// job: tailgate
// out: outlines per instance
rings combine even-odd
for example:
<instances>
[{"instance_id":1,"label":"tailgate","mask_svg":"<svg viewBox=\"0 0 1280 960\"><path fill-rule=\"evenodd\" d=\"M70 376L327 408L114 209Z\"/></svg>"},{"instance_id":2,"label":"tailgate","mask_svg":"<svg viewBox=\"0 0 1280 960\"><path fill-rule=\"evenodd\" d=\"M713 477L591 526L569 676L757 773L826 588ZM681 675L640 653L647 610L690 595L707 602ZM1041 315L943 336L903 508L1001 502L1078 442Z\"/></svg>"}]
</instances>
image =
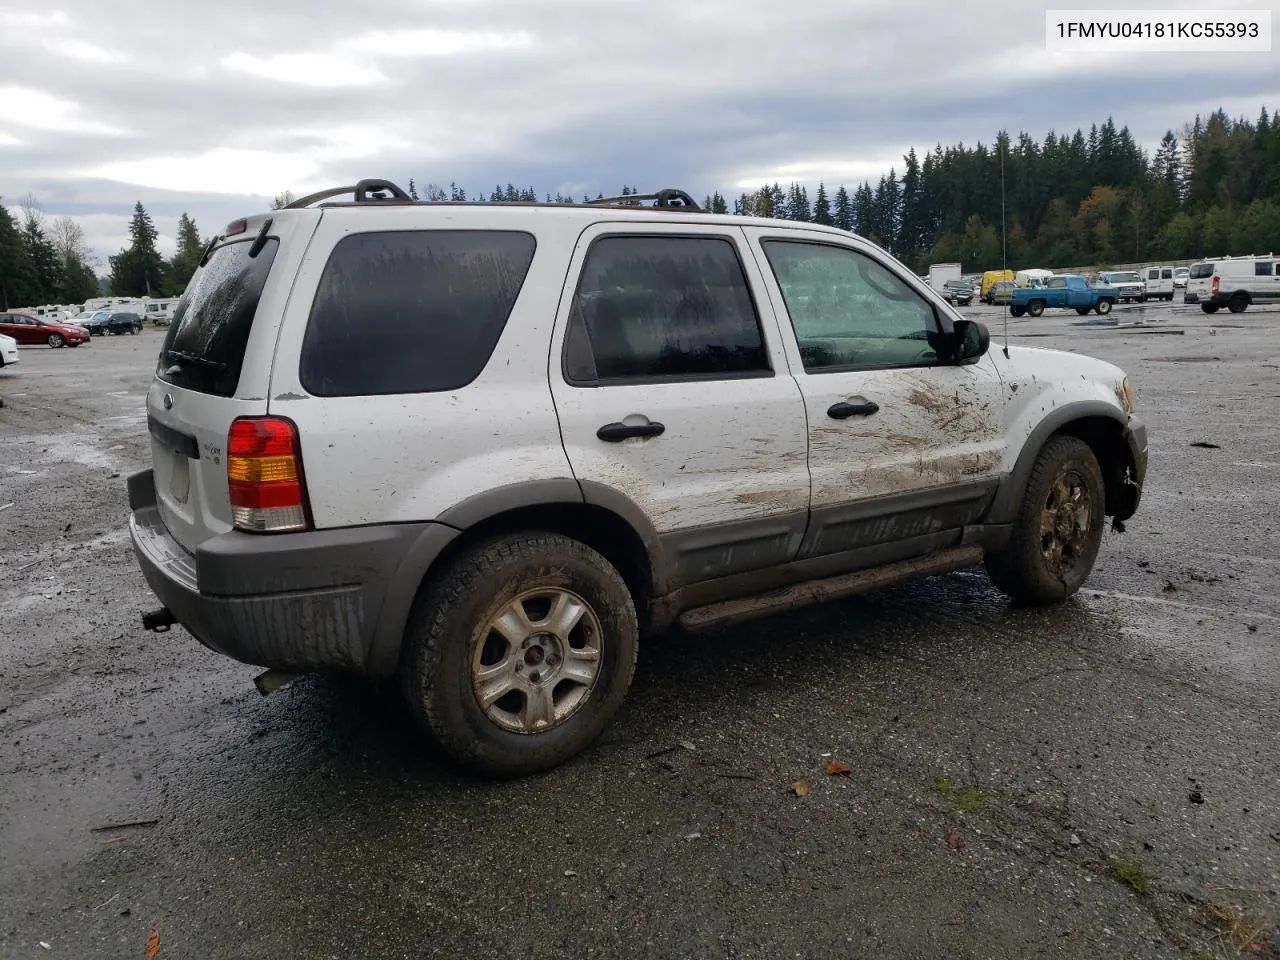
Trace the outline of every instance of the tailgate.
<instances>
[{"instance_id":1,"label":"tailgate","mask_svg":"<svg viewBox=\"0 0 1280 960\"><path fill-rule=\"evenodd\" d=\"M259 215L232 225L233 235L217 240L180 299L160 353L156 376L148 392L147 411L158 510L168 532L190 552L203 541L233 528L224 453L231 424L237 417L265 415L275 343L294 274L322 214L310 209Z\"/></svg>"}]
</instances>

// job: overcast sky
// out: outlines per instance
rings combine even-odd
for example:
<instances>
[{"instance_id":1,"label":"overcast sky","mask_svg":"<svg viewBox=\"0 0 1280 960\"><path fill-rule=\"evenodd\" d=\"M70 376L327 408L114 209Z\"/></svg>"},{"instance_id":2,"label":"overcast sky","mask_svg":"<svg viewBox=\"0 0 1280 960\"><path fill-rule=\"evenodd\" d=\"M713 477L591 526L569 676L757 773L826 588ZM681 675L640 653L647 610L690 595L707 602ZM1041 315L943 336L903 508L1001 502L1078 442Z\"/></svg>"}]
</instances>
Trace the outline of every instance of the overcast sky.
<instances>
[{"instance_id":1,"label":"overcast sky","mask_svg":"<svg viewBox=\"0 0 1280 960\"><path fill-rule=\"evenodd\" d=\"M857 183L898 166L907 147L992 140L997 130L1071 131L1111 115L1145 144L1220 104L1235 116L1280 107L1280 53L1186 54L1045 53L1045 6L1018 0L268 0L5 0L0 5L0 197L11 207L33 192L47 212L79 217L102 260L123 246L128 215L138 199L151 211L168 254L179 213L188 210L206 235L286 189L301 193L371 176L458 183L470 192L508 182L575 194L679 185L699 198L716 188L730 195L765 180ZM1146 3L1129 0L1127 7L1267 9L1271 3L1251 0ZM1057 0L1054 7L1090 6Z\"/></svg>"}]
</instances>

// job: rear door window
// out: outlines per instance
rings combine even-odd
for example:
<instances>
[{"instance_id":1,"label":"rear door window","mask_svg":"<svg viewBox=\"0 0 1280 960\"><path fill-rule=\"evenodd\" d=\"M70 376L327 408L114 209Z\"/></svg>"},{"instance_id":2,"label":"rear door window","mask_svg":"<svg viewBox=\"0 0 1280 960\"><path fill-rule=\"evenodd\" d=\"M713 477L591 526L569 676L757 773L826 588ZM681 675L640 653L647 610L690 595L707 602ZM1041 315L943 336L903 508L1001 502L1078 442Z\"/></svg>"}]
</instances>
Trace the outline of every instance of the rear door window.
<instances>
[{"instance_id":1,"label":"rear door window","mask_svg":"<svg viewBox=\"0 0 1280 960\"><path fill-rule=\"evenodd\" d=\"M1194 264L1190 269L1189 274L1189 279L1203 279L1211 277L1214 272L1214 264L1210 263Z\"/></svg>"},{"instance_id":2,"label":"rear door window","mask_svg":"<svg viewBox=\"0 0 1280 960\"><path fill-rule=\"evenodd\" d=\"M757 313L735 245L729 238L636 235L603 237L595 241L588 252L574 300L565 342L564 371L567 381L576 384L765 376L771 374Z\"/></svg>"},{"instance_id":3,"label":"rear door window","mask_svg":"<svg viewBox=\"0 0 1280 960\"><path fill-rule=\"evenodd\" d=\"M487 363L503 331L532 262L536 241L530 233L511 231L438 231L376 231L347 236L336 244L320 280L301 351L300 382L311 395L328 397L419 393L460 389L475 380Z\"/></svg>"},{"instance_id":4,"label":"rear door window","mask_svg":"<svg viewBox=\"0 0 1280 960\"><path fill-rule=\"evenodd\" d=\"M161 379L180 387L204 393L230 397L235 393L254 316L278 248L279 240L269 237L256 256L249 256L255 239L251 236L244 240L229 243L215 249L207 262L195 275L178 303L161 352L157 374Z\"/></svg>"}]
</instances>

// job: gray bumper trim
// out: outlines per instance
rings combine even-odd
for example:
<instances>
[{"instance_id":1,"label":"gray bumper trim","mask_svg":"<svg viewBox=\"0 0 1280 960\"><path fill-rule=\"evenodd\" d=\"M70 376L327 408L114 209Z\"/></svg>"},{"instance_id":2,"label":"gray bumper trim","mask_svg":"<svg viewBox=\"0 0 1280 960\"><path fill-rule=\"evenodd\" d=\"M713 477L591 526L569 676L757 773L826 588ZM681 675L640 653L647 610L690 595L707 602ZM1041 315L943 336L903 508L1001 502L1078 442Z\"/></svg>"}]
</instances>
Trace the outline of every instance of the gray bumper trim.
<instances>
[{"instance_id":1,"label":"gray bumper trim","mask_svg":"<svg viewBox=\"0 0 1280 960\"><path fill-rule=\"evenodd\" d=\"M255 535L236 531L208 539L191 554L170 536L156 507L150 471L129 478L131 539L144 578L159 599L197 640L211 649L252 665L289 670L337 669L374 676L390 675L396 668L409 608L427 569L458 531L445 525L430 523L393 524L279 535Z\"/></svg>"}]
</instances>

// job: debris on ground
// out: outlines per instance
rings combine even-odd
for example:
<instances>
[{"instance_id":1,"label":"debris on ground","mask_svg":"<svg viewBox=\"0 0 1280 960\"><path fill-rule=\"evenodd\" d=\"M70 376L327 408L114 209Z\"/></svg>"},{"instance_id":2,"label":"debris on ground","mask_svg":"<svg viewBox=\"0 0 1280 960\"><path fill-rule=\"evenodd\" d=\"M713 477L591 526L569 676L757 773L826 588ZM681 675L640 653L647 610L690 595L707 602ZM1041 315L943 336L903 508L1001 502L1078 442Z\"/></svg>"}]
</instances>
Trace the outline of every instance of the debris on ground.
<instances>
[{"instance_id":1,"label":"debris on ground","mask_svg":"<svg viewBox=\"0 0 1280 960\"><path fill-rule=\"evenodd\" d=\"M966 844L963 836L958 829L954 828L948 830L945 839L947 845L950 849L958 851L964 849Z\"/></svg>"},{"instance_id":2,"label":"debris on ground","mask_svg":"<svg viewBox=\"0 0 1280 960\"><path fill-rule=\"evenodd\" d=\"M1204 804L1205 800L1200 787L1196 785L1188 792L1188 800L1194 804Z\"/></svg>"},{"instance_id":3,"label":"debris on ground","mask_svg":"<svg viewBox=\"0 0 1280 960\"><path fill-rule=\"evenodd\" d=\"M1220 445L1211 442L1203 441L1190 442L1190 447L1194 448L1209 449L1221 449Z\"/></svg>"},{"instance_id":4,"label":"debris on ground","mask_svg":"<svg viewBox=\"0 0 1280 960\"><path fill-rule=\"evenodd\" d=\"M160 818L147 818L110 824L91 828L91 832L109 832L128 828L153 826L160 823Z\"/></svg>"},{"instance_id":5,"label":"debris on ground","mask_svg":"<svg viewBox=\"0 0 1280 960\"><path fill-rule=\"evenodd\" d=\"M826 764L824 768L825 774L829 776L847 776L851 775L851 768L846 764L841 761L833 759Z\"/></svg>"},{"instance_id":6,"label":"debris on ground","mask_svg":"<svg viewBox=\"0 0 1280 960\"><path fill-rule=\"evenodd\" d=\"M160 935L158 929L153 929L147 941L146 950L147 960L155 960L160 950Z\"/></svg>"},{"instance_id":7,"label":"debris on ground","mask_svg":"<svg viewBox=\"0 0 1280 960\"><path fill-rule=\"evenodd\" d=\"M811 784L807 781L802 780L791 783L790 790L795 796L803 798L808 795L811 789Z\"/></svg>"},{"instance_id":8,"label":"debris on ground","mask_svg":"<svg viewBox=\"0 0 1280 960\"><path fill-rule=\"evenodd\" d=\"M1163 592L1169 593L1177 591L1177 587L1170 581L1166 581L1166 583L1163 588Z\"/></svg>"}]
</instances>

